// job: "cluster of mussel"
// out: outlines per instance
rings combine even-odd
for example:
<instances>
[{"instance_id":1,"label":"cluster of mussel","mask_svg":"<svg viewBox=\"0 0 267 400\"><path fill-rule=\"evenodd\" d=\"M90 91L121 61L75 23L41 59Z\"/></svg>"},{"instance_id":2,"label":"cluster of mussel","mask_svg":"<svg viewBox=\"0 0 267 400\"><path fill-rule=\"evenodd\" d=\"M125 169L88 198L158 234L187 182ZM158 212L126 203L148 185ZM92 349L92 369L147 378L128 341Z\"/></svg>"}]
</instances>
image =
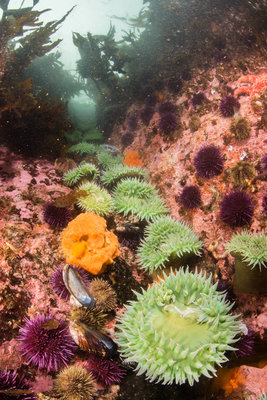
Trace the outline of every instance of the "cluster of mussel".
<instances>
[{"instance_id":1,"label":"cluster of mussel","mask_svg":"<svg viewBox=\"0 0 267 400\"><path fill-rule=\"evenodd\" d=\"M65 285L70 294L70 302L73 308L70 314L70 332L76 344L83 350L100 357L105 358L109 358L115 356L117 352L117 346L114 341L103 332L104 321L106 316L102 311L109 311L115 308L116 304L116 293L107 282L101 279L95 279L98 284L98 290L90 290L86 285L82 277L76 268L68 264L63 267L62 276Z\"/></svg>"}]
</instances>

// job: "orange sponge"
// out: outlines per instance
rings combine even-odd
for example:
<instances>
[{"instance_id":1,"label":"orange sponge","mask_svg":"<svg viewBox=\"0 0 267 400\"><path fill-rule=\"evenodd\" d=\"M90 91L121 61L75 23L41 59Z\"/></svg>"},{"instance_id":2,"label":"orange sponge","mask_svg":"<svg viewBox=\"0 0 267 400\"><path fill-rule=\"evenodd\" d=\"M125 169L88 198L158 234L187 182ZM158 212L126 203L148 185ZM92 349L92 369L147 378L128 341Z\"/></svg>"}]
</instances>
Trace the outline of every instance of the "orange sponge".
<instances>
[{"instance_id":1,"label":"orange sponge","mask_svg":"<svg viewBox=\"0 0 267 400\"><path fill-rule=\"evenodd\" d=\"M91 212L87 212L79 215L68 224L62 235L62 250L66 257L66 262L72 265L75 264L82 267L94 275L104 272L107 265L113 263L113 261L120 253L118 249L119 243L116 235L113 233L107 230L106 222L104 218Z\"/></svg>"},{"instance_id":2,"label":"orange sponge","mask_svg":"<svg viewBox=\"0 0 267 400\"><path fill-rule=\"evenodd\" d=\"M125 157L123 163L128 166L133 166L138 167L138 166L142 167L143 165L142 161L141 161L137 152L135 151L127 151L125 155Z\"/></svg>"}]
</instances>

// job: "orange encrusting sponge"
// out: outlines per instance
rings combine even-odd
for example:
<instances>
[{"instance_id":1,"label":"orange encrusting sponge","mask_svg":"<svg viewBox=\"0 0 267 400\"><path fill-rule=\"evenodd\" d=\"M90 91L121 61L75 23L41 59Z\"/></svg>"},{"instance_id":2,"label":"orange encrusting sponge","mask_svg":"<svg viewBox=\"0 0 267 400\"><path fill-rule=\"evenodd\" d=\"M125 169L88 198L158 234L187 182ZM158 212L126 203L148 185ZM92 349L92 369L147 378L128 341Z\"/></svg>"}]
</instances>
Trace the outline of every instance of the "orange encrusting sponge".
<instances>
[{"instance_id":1,"label":"orange encrusting sponge","mask_svg":"<svg viewBox=\"0 0 267 400\"><path fill-rule=\"evenodd\" d=\"M79 215L68 224L62 235L62 240L61 244L63 253L66 257L66 261L68 264L80 266L95 275L102 273L106 268L107 265L113 263L113 261L120 253L118 249L119 243L116 235L108 230L105 219L91 212L87 212Z\"/></svg>"}]
</instances>

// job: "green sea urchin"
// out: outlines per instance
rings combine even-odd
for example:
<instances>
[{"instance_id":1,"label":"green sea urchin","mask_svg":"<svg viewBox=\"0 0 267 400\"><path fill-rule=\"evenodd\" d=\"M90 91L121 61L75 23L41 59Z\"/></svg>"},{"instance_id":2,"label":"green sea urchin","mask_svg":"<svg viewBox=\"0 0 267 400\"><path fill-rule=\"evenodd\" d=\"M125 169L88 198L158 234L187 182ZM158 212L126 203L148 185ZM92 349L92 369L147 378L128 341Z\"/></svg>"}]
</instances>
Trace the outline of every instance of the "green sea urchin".
<instances>
[{"instance_id":1,"label":"green sea urchin","mask_svg":"<svg viewBox=\"0 0 267 400\"><path fill-rule=\"evenodd\" d=\"M57 396L61 400L88 400L92 399L96 393L94 386L95 385L95 381L92 374L87 372L85 368L79 366L73 365L63 369L56 378L54 386L54 390Z\"/></svg>"},{"instance_id":2,"label":"green sea urchin","mask_svg":"<svg viewBox=\"0 0 267 400\"><path fill-rule=\"evenodd\" d=\"M255 177L256 173L255 169L253 165L247 162L243 161L238 161L230 170L230 177L233 182L236 186L243 187L247 187L249 183L250 180Z\"/></svg>"},{"instance_id":3,"label":"green sea urchin","mask_svg":"<svg viewBox=\"0 0 267 400\"><path fill-rule=\"evenodd\" d=\"M225 294L216 291L217 284L213 285L211 281L211 275L208 279L201 273L191 273L187 270L180 269L177 273L171 272L169 276L164 273L163 277L142 293L136 293L138 300L130 302L125 311L119 318L117 325L118 331L116 341L120 347L121 354L129 362L136 362L138 375L145 373L150 382L155 381L165 384L184 384L187 380L191 386L202 374L209 377L216 373L216 366L226 361L225 351L234 349L231 344L236 342L235 336L240 332L237 316L229 315L232 305L225 301Z\"/></svg>"},{"instance_id":4,"label":"green sea urchin","mask_svg":"<svg viewBox=\"0 0 267 400\"><path fill-rule=\"evenodd\" d=\"M105 311L109 311L114 310L117 304L117 298L116 293L109 283L106 281L100 278L96 278L90 281L90 292L94 298L95 298L96 302L95 308L98 310Z\"/></svg>"},{"instance_id":5,"label":"green sea urchin","mask_svg":"<svg viewBox=\"0 0 267 400\"><path fill-rule=\"evenodd\" d=\"M235 258L235 266L234 285L236 290L247 293L262 293L266 292L267 282L267 237L263 232L257 235L244 231L245 232L235 234L227 245L227 249Z\"/></svg>"},{"instance_id":6,"label":"green sea urchin","mask_svg":"<svg viewBox=\"0 0 267 400\"><path fill-rule=\"evenodd\" d=\"M93 180L98 176L99 172L95 165L90 163L82 162L78 167L70 170L66 172L63 176L63 182L67 185L72 187L78 184L83 180Z\"/></svg>"},{"instance_id":7,"label":"green sea urchin","mask_svg":"<svg viewBox=\"0 0 267 400\"><path fill-rule=\"evenodd\" d=\"M138 250L138 255L140 259L140 263L143 268L151 272L159 268L163 268L170 260L177 260L184 261L185 256L195 255L199 256L203 244L199 239L199 238L186 223L174 220L169 216L161 216L148 225L145 230L145 237Z\"/></svg>"},{"instance_id":8,"label":"green sea urchin","mask_svg":"<svg viewBox=\"0 0 267 400\"><path fill-rule=\"evenodd\" d=\"M240 141L246 139L250 136L251 128L250 122L245 118L241 117L236 117L232 119L230 127L230 130L232 134L235 138L236 139Z\"/></svg>"},{"instance_id":9,"label":"green sea urchin","mask_svg":"<svg viewBox=\"0 0 267 400\"><path fill-rule=\"evenodd\" d=\"M116 165L111 168L106 170L103 174L101 178L102 183L107 186L111 186L116 184L120 181L125 178L135 177L142 180L147 180L148 178L148 171L145 170L139 167L132 167L124 165Z\"/></svg>"},{"instance_id":10,"label":"green sea urchin","mask_svg":"<svg viewBox=\"0 0 267 400\"><path fill-rule=\"evenodd\" d=\"M81 322L93 328L94 329L104 332L104 327L106 320L106 314L104 314L101 310L94 308L80 307L76 307L78 308L74 308L70 311L69 318L70 320L74 322Z\"/></svg>"},{"instance_id":11,"label":"green sea urchin","mask_svg":"<svg viewBox=\"0 0 267 400\"><path fill-rule=\"evenodd\" d=\"M151 184L144 182L142 182L136 178L129 178L121 181L117 186L113 194L114 206L117 212L122 213L125 215L132 215L136 216L142 220L149 220L153 218L167 213L168 210L162 199L158 195L155 187Z\"/></svg>"},{"instance_id":12,"label":"green sea urchin","mask_svg":"<svg viewBox=\"0 0 267 400\"><path fill-rule=\"evenodd\" d=\"M87 196L82 195L81 197L78 197L77 202L78 207L84 212L89 211L95 212L96 214L103 215L107 215L112 211L113 207L112 199L110 195L107 191L96 184L91 182L87 182L78 187L83 192L87 192Z\"/></svg>"}]
</instances>

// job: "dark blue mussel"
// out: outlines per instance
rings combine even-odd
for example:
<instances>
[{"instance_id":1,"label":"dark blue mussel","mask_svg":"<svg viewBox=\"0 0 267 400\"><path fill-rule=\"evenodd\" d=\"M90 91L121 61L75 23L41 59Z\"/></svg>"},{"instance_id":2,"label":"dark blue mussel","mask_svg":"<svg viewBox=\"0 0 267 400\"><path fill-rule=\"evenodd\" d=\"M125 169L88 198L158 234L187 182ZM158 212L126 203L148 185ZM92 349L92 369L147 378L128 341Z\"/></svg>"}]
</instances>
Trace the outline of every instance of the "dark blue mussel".
<instances>
[{"instance_id":1,"label":"dark blue mussel","mask_svg":"<svg viewBox=\"0 0 267 400\"><path fill-rule=\"evenodd\" d=\"M90 308L94 307L96 302L94 298L90 293L81 276L75 268L70 265L66 264L63 269L63 280L66 287L72 296L82 305L88 308Z\"/></svg>"}]
</instances>

